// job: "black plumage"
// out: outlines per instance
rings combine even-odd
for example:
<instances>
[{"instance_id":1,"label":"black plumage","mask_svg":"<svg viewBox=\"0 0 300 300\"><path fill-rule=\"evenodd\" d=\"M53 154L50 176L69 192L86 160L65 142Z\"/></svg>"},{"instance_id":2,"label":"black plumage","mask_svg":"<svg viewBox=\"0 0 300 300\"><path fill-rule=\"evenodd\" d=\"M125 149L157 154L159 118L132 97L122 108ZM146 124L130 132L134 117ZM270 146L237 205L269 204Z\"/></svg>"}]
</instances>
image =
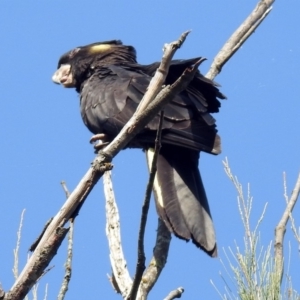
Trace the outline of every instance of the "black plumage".
<instances>
[{"instance_id":1,"label":"black plumage","mask_svg":"<svg viewBox=\"0 0 300 300\"><path fill-rule=\"evenodd\" d=\"M218 135L214 118L209 114L219 111L220 103L218 99L226 98L218 89L215 83L197 72L194 78L186 89L175 97L164 109L164 118L162 128L162 147L158 158L157 173L154 184L154 190L158 214L164 221L170 231L180 238L187 240L191 239L199 247L211 256L215 256L217 252L214 230L208 203L198 167L198 163L200 151L215 154L220 153L220 139ZM119 41L108 41L75 48L61 57L58 64L58 69L52 77L53 81L68 87L74 87L80 95L80 108L83 121L90 131L95 134L104 133L108 141L112 140L119 132L135 111L143 96L159 64L141 65L136 62L136 52L132 46L125 46ZM159 121L158 114L135 138L127 147L143 148L147 155L148 164L151 164L155 136ZM198 57L193 59L172 61L170 67L165 84L172 84L182 73L186 68L191 66L202 58Z\"/></svg>"}]
</instances>

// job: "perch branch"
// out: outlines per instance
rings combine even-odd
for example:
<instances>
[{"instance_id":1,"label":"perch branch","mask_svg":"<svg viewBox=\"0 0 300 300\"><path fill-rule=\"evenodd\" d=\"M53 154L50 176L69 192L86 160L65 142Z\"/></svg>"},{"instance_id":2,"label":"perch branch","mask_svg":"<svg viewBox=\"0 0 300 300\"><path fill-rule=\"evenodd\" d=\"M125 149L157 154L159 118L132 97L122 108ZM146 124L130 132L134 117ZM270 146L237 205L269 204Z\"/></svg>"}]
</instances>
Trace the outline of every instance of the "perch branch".
<instances>
[{"instance_id":1,"label":"perch branch","mask_svg":"<svg viewBox=\"0 0 300 300\"><path fill-rule=\"evenodd\" d=\"M276 273L278 280L282 281L283 271L283 241L286 229L286 225L298 198L300 190L300 172L291 196L291 197L288 202L285 210L281 218L281 219L275 229L275 242L274 246L275 254L275 261Z\"/></svg>"},{"instance_id":2,"label":"perch branch","mask_svg":"<svg viewBox=\"0 0 300 300\"><path fill-rule=\"evenodd\" d=\"M156 174L157 168L157 162L158 156L161 146L161 134L163 122L164 115L164 111L161 111L158 129L155 142L155 146L153 159L150 172L149 179L146 190L146 193L143 205L142 210L138 240L138 257L136 266L136 270L130 294L128 300L130 299L135 300L142 277L143 273L145 269L145 262L146 260L144 246L144 237L147 219L149 209L150 201L154 180Z\"/></svg>"},{"instance_id":3,"label":"perch branch","mask_svg":"<svg viewBox=\"0 0 300 300\"><path fill-rule=\"evenodd\" d=\"M167 76L169 68L172 58L177 50L181 47L190 31L187 31L182 34L178 40L164 46L162 59L160 65L155 74L151 80L146 93L139 105L136 111L137 113L143 111L153 100L161 89L164 84L166 76Z\"/></svg>"},{"instance_id":4,"label":"perch branch","mask_svg":"<svg viewBox=\"0 0 300 300\"><path fill-rule=\"evenodd\" d=\"M206 78L213 79L221 72L222 68L225 64L243 44L250 36L267 16L272 9L272 5L275 0L261 0L250 14L246 19L231 36L224 45L214 59L209 71L206 75Z\"/></svg>"}]
</instances>

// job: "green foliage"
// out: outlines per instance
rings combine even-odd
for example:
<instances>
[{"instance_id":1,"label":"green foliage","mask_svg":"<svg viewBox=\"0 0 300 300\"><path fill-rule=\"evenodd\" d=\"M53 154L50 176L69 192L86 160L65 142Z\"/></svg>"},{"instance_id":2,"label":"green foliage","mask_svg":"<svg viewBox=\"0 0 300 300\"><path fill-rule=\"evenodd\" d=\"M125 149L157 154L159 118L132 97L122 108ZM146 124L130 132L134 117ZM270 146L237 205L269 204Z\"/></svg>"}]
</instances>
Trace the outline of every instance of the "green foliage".
<instances>
[{"instance_id":1,"label":"green foliage","mask_svg":"<svg viewBox=\"0 0 300 300\"><path fill-rule=\"evenodd\" d=\"M237 192L238 208L245 231L243 250L239 245L235 244L235 250L229 247L228 250L223 249L227 262L221 261L226 273L226 279L221 273L220 275L225 284L225 294L221 293L212 281L212 283L220 296L224 300L232 299L251 300L280 300L284 299L291 300L299 300L300 296L292 287L291 279L287 276L286 285L283 294L281 292L281 274L276 273L275 260L273 253L273 244L271 241L267 247L260 245L260 234L258 230L260 225L263 220L267 206L266 204L260 217L256 224L254 230L251 229L250 222L251 211L253 202L253 198L250 194L250 186L248 185L246 197L244 194L242 186L238 181L237 177L233 176L229 167L227 159L224 163L225 172L234 185ZM230 288L233 284L234 288Z\"/></svg>"}]
</instances>

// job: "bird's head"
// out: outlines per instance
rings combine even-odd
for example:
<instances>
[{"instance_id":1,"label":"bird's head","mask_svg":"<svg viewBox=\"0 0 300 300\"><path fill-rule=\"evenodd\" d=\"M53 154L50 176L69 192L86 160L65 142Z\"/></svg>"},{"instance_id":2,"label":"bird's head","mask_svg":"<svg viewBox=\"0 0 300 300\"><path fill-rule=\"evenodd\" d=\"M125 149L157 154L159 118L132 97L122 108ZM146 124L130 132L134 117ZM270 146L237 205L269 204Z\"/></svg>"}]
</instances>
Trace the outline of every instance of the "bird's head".
<instances>
[{"instance_id":1,"label":"bird's head","mask_svg":"<svg viewBox=\"0 0 300 300\"><path fill-rule=\"evenodd\" d=\"M79 87L82 83L94 73L94 70L101 66L105 65L114 64L120 62L127 62L136 63L136 50L131 46L124 46L120 40L111 40L113 41L100 42L78 47L66 53L60 57L57 70L52 77L53 82L60 84L67 88Z\"/></svg>"}]
</instances>

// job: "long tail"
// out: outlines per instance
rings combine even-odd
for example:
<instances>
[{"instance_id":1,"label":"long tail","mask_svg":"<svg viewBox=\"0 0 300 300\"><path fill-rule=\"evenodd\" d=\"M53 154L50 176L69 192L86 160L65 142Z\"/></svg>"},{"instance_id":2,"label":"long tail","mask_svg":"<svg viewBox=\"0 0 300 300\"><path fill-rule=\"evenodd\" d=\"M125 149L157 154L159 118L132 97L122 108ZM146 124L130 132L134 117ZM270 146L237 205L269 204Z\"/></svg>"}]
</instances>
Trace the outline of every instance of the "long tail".
<instances>
[{"instance_id":1,"label":"long tail","mask_svg":"<svg viewBox=\"0 0 300 300\"><path fill-rule=\"evenodd\" d=\"M206 195L198 167L199 156L199 152L175 146L163 145L158 158L157 167L157 172L154 183L154 192L157 211L161 219L163 219L169 230L178 237L188 241L191 239L195 245L203 250L209 255L213 257L217 256L217 249L214 229L212 220ZM153 149L146 150L148 166L151 166L153 155Z\"/></svg>"}]
</instances>

